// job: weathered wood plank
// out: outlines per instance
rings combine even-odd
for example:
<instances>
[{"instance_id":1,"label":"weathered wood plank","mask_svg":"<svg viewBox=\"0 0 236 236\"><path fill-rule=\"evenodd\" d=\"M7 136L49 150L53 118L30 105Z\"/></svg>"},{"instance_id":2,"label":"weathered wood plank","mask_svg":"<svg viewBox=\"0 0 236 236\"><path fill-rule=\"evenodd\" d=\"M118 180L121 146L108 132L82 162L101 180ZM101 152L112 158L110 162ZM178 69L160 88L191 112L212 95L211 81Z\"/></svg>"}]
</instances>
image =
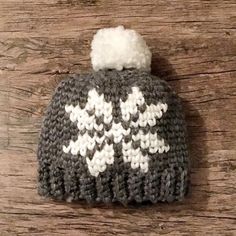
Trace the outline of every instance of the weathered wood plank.
<instances>
[{"instance_id":1,"label":"weathered wood plank","mask_svg":"<svg viewBox=\"0 0 236 236\"><path fill-rule=\"evenodd\" d=\"M215 0L211 1L183 0L166 1L140 0L129 1L85 0L46 0L32 1L10 0L6 1L0 0L0 150L0 235L160 235L234 235L236 231L236 190L235 186L236 176L236 35L236 4L234 0L224 1ZM55 202L40 198L36 191L37 164L35 155L42 116L56 85L69 73L80 73L91 69L89 55L91 37L95 31L102 27L121 25L135 29L144 36L153 53L153 73L166 79L182 98L187 118L192 162L192 185L191 192L187 199L181 203L123 207L119 205L107 206L88 206L84 203L72 204Z\"/></svg>"}]
</instances>

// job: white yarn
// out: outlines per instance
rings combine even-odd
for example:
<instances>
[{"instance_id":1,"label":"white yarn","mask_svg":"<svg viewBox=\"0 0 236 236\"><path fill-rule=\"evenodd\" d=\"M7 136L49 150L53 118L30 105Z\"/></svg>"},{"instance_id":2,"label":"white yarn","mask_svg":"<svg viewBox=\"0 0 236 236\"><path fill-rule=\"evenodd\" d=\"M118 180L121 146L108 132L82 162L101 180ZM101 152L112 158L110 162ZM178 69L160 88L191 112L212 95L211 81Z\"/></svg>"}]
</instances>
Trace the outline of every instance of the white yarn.
<instances>
[{"instance_id":1,"label":"white yarn","mask_svg":"<svg viewBox=\"0 0 236 236\"><path fill-rule=\"evenodd\" d=\"M130 162L131 164L131 168L134 169L140 168L142 172L146 173L148 170L148 163L149 159L147 155L143 156L141 151L140 148L134 149L133 148L131 142L125 143L123 141L122 155L123 153L123 159L125 163Z\"/></svg>"},{"instance_id":2,"label":"white yarn","mask_svg":"<svg viewBox=\"0 0 236 236\"><path fill-rule=\"evenodd\" d=\"M106 102L103 94L99 95L95 89L90 90L88 94L88 99L85 108L82 109L79 104L77 106L69 105L65 105L65 111L70 114L70 120L73 122L77 122L78 129L81 130L86 129L85 134L79 134L76 141L70 140L69 146L63 146L63 152L75 155L79 154L86 158L89 171L92 176L98 176L99 173L106 170L107 165L112 165L114 162L114 152L113 145L108 145L105 140L112 137L115 144L122 142L122 146L123 160L126 164L129 161L132 169L140 168L141 171L145 173L148 171L148 163L149 159L148 155L143 156L140 148L136 149L132 148L132 142L136 141L140 141L140 145L142 149L146 149L150 154L168 152L170 148L165 142L164 139L158 137L157 133L153 134L149 131L145 135L141 129L136 135L132 135L132 140L126 144L123 139L130 134L132 127L139 127L152 126L156 125L156 119L160 119L165 112L167 112L168 106L164 103L158 102L157 105L152 104L148 105L145 102L144 96L138 87L132 87L132 92L124 103L120 99L120 106L123 120L128 122L131 118L131 115L134 115L139 112L139 117L136 122L131 122L131 127L127 129L124 129L121 122L117 123L113 122L112 107L112 102ZM104 129L103 124L97 125L96 118L100 118L102 117L105 124L111 124L110 130L104 132L104 136L99 137L96 132ZM92 151L97 146L101 146L106 143L101 151L97 150L91 161L86 155L88 150ZM141 106L146 104L146 110L142 113L138 111L138 106ZM91 130L95 130L93 138L87 133ZM88 111L94 110L95 115L89 116Z\"/></svg>"},{"instance_id":3,"label":"white yarn","mask_svg":"<svg viewBox=\"0 0 236 236\"><path fill-rule=\"evenodd\" d=\"M158 101L157 105L152 104L148 105L146 105L146 109L144 112L139 114L139 118L136 122L132 122L132 126L137 127L139 126L144 127L148 125L153 126L156 124L156 118L161 118L164 112L165 113L166 112L168 108L167 104L162 103ZM123 121L128 121L130 118L130 116L136 114L138 106L142 106L145 102L143 95L140 91L138 87L132 87L132 93L128 95L127 101L123 102L120 99L120 104L122 116Z\"/></svg>"},{"instance_id":4,"label":"white yarn","mask_svg":"<svg viewBox=\"0 0 236 236\"><path fill-rule=\"evenodd\" d=\"M89 170L91 175L97 177L101 171L102 172L106 170L106 168L107 164L111 164L110 165L114 163L114 151L112 143L111 145L105 144L104 148L100 151L96 151L91 161L87 156L86 160L88 167Z\"/></svg>"},{"instance_id":5,"label":"white yarn","mask_svg":"<svg viewBox=\"0 0 236 236\"><path fill-rule=\"evenodd\" d=\"M123 26L119 26L115 28L108 28L100 29L94 36L91 46L92 50L90 54L93 68L96 71L103 69L115 69L120 71L125 68L134 68L143 70L150 71L151 67L151 53L146 43L139 33L133 30L127 29L125 30Z\"/></svg>"}]
</instances>

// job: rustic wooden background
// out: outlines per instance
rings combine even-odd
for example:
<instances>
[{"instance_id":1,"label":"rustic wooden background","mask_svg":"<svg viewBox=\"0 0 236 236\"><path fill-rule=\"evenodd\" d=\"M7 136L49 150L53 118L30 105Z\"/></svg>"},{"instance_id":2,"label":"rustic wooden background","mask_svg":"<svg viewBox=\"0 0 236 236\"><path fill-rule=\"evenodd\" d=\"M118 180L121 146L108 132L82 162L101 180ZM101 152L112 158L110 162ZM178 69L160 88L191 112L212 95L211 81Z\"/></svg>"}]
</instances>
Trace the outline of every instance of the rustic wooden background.
<instances>
[{"instance_id":1,"label":"rustic wooden background","mask_svg":"<svg viewBox=\"0 0 236 236\"><path fill-rule=\"evenodd\" d=\"M213 0L209 1L185 0L135 0L131 1L115 0L0 0L0 235L50 235L175 235L236 235L236 64L236 0ZM191 192L187 199L180 203L123 207L119 205L107 206L102 205L90 207L83 203L74 204L60 203L43 199L37 195L36 186L37 167L36 156L37 143L43 112L57 83L69 73L91 70L89 55L91 37L100 27L116 26L121 24L134 29L144 36L153 53L153 73L167 80L183 99L188 125L192 163L192 185Z\"/></svg>"}]
</instances>

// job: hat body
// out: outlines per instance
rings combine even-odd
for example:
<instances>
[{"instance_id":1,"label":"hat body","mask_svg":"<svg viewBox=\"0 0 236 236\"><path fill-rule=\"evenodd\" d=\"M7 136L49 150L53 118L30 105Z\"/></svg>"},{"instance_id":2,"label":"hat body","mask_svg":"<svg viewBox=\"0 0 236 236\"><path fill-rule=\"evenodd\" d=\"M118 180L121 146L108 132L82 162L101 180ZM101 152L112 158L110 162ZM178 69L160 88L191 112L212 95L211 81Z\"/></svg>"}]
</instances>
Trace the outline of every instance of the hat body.
<instances>
[{"instance_id":1,"label":"hat body","mask_svg":"<svg viewBox=\"0 0 236 236\"><path fill-rule=\"evenodd\" d=\"M154 203L158 201L168 201L181 200L187 192L188 186L188 155L186 141L186 128L179 97L170 88L166 82L149 73L135 69L127 69L122 71L110 70L104 70L84 75L76 75L68 78L60 83L48 107L42 127L38 150L39 172L39 194L57 199L64 199L69 201L83 199L89 202L112 202L117 201L125 204L132 201L139 202L150 201Z\"/></svg>"}]
</instances>

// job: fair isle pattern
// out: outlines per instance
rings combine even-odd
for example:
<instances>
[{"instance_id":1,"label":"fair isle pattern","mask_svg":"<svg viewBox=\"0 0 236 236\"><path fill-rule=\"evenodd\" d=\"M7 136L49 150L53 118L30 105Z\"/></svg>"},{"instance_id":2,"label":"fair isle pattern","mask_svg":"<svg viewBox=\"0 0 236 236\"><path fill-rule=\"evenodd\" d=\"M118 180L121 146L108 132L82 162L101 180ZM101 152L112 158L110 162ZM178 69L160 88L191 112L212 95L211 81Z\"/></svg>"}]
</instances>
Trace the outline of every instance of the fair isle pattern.
<instances>
[{"instance_id":1,"label":"fair isle pattern","mask_svg":"<svg viewBox=\"0 0 236 236\"><path fill-rule=\"evenodd\" d=\"M143 94L138 87L132 87L132 92L128 96L127 100L125 101L120 100L120 107L122 116L122 120L118 123L113 120L113 108L111 102L106 102L103 94L99 95L95 88L88 92L88 97L87 102L84 108L81 108L80 103L75 106L66 104L65 109L66 113L68 113L71 121L77 123L77 127L80 132L76 141L70 140L69 145L67 146L63 145L63 152L67 154L70 153L73 155L79 155L85 158L91 175L97 177L100 173L105 171L108 165L112 165L114 162L114 152L113 143L115 144L122 143L122 149L123 161L126 163L130 163L131 169L136 169L140 168L140 172L147 173L149 168L148 164L149 160L148 154L143 155L142 150L147 150L147 152L151 154L168 152L170 148L164 139L159 137L157 133L152 133L150 130L145 133L141 129L135 134L131 133L132 129L143 127L152 127L156 125L156 120L162 118L163 114L167 112L168 107L166 103L159 102L156 104L147 105ZM130 125L128 129L123 128L122 123L128 121ZM132 147L134 142L140 142L140 147L136 148ZM88 158L87 151L93 152L92 159ZM136 121L132 121L132 117L139 115ZM131 140L126 143L125 139L131 136ZM140 113L140 107L145 107L144 111ZM98 126L97 119L102 119ZM101 136L98 135L101 131L105 134ZM110 129L105 129L106 124ZM110 140L114 141L111 143L107 142Z\"/></svg>"},{"instance_id":2,"label":"fair isle pattern","mask_svg":"<svg viewBox=\"0 0 236 236\"><path fill-rule=\"evenodd\" d=\"M123 71L106 70L78 75L71 75L60 82L47 108L42 125L37 154L38 162L38 191L40 195L54 199L75 201L84 200L89 203L101 202L106 203L119 202L125 205L132 202L144 202L149 201L153 203L180 200L187 194L189 182L189 159L186 136L186 125L180 99L171 89L167 82L144 71L132 69Z\"/></svg>"}]
</instances>

